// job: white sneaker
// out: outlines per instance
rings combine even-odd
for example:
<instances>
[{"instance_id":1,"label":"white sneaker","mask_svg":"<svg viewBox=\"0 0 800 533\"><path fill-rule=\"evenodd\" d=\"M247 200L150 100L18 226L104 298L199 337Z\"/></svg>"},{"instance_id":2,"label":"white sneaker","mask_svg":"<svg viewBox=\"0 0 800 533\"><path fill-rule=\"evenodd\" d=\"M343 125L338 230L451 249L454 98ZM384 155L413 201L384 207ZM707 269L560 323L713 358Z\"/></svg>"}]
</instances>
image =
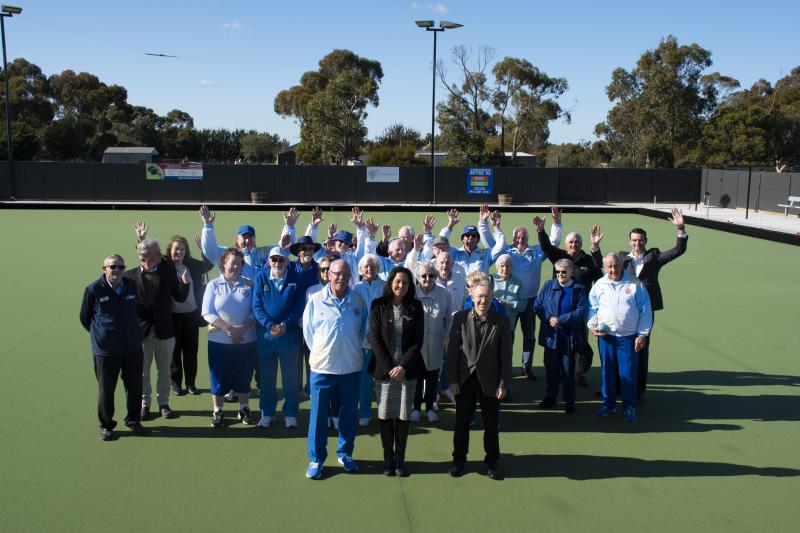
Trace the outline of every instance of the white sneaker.
<instances>
[{"instance_id":1,"label":"white sneaker","mask_svg":"<svg viewBox=\"0 0 800 533\"><path fill-rule=\"evenodd\" d=\"M269 428L270 425L273 419L273 417L267 416L262 416L260 420L257 425L257 427L262 428Z\"/></svg>"},{"instance_id":2,"label":"white sneaker","mask_svg":"<svg viewBox=\"0 0 800 533\"><path fill-rule=\"evenodd\" d=\"M233 402L237 401L239 395L232 390L231 390L226 394L224 396L225 401L229 402Z\"/></svg>"},{"instance_id":3,"label":"white sneaker","mask_svg":"<svg viewBox=\"0 0 800 533\"><path fill-rule=\"evenodd\" d=\"M332 417L332 421L333 427L334 429L338 430L339 417Z\"/></svg>"},{"instance_id":4,"label":"white sneaker","mask_svg":"<svg viewBox=\"0 0 800 533\"><path fill-rule=\"evenodd\" d=\"M285 416L285 427L287 428L298 427L298 423L297 422L296 417Z\"/></svg>"},{"instance_id":5,"label":"white sneaker","mask_svg":"<svg viewBox=\"0 0 800 533\"><path fill-rule=\"evenodd\" d=\"M433 411L437 412L439 411L438 398L437 400L433 405Z\"/></svg>"},{"instance_id":6,"label":"white sneaker","mask_svg":"<svg viewBox=\"0 0 800 533\"><path fill-rule=\"evenodd\" d=\"M428 422L433 423L434 423L439 421L439 417L437 413L436 412L432 410L427 410L426 413Z\"/></svg>"},{"instance_id":7,"label":"white sneaker","mask_svg":"<svg viewBox=\"0 0 800 533\"><path fill-rule=\"evenodd\" d=\"M371 418L370 417L366 417L364 418L360 418L358 422L358 425L362 427L364 427L368 426L371 420Z\"/></svg>"},{"instance_id":8,"label":"white sneaker","mask_svg":"<svg viewBox=\"0 0 800 533\"><path fill-rule=\"evenodd\" d=\"M455 403L454 397L452 393L448 388L444 393L444 394L448 399L451 403Z\"/></svg>"},{"instance_id":9,"label":"white sneaker","mask_svg":"<svg viewBox=\"0 0 800 533\"><path fill-rule=\"evenodd\" d=\"M413 422L419 422L420 418L420 412L417 410L413 410L410 415L410 421Z\"/></svg>"}]
</instances>

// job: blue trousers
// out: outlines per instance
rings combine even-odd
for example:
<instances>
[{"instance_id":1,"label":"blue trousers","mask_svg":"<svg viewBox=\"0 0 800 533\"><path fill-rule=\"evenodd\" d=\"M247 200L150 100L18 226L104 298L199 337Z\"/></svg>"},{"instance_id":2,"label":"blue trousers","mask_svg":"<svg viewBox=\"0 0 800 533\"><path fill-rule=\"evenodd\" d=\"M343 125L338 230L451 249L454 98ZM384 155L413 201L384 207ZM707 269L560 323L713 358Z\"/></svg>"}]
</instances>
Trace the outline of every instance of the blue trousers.
<instances>
[{"instance_id":1,"label":"blue trousers","mask_svg":"<svg viewBox=\"0 0 800 533\"><path fill-rule=\"evenodd\" d=\"M617 369L619 373L623 403L623 407L636 406L636 387L638 356L634 349L634 345L636 336L617 337L609 334L598 338L598 346L602 363L602 386L603 404L611 409L616 404L615 375Z\"/></svg>"},{"instance_id":2,"label":"blue trousers","mask_svg":"<svg viewBox=\"0 0 800 533\"><path fill-rule=\"evenodd\" d=\"M563 398L565 403L574 403L576 398L575 385L575 357L567 352L569 350L556 350L548 348L544 348L544 354L543 358L546 372L546 387L545 398L550 398L557 401L559 385L563 383Z\"/></svg>"},{"instance_id":3,"label":"blue trousers","mask_svg":"<svg viewBox=\"0 0 800 533\"><path fill-rule=\"evenodd\" d=\"M284 416L291 417L297 417L299 406L299 397L298 370L300 359L300 347L301 339L299 327L289 327L284 335L277 337L269 335L265 336L260 333L258 343L258 357L260 368L260 404L261 416L274 416L278 402L277 379L278 363L280 363L282 384L284 398L283 409Z\"/></svg>"},{"instance_id":4,"label":"blue trousers","mask_svg":"<svg viewBox=\"0 0 800 533\"><path fill-rule=\"evenodd\" d=\"M337 451L337 456L352 455L354 448L354 443L356 432L356 417L361 374L360 371L341 375L316 373L312 371L310 381L311 403L308 438L309 458L311 462L324 463L327 457L328 411L331 400L336 395L341 403L338 426L339 435Z\"/></svg>"},{"instance_id":5,"label":"blue trousers","mask_svg":"<svg viewBox=\"0 0 800 533\"><path fill-rule=\"evenodd\" d=\"M372 413L371 407L372 403L373 377L368 370L369 364L373 355L373 351L370 349L363 349L364 361L361 372L359 400L359 418L370 418Z\"/></svg>"}]
</instances>

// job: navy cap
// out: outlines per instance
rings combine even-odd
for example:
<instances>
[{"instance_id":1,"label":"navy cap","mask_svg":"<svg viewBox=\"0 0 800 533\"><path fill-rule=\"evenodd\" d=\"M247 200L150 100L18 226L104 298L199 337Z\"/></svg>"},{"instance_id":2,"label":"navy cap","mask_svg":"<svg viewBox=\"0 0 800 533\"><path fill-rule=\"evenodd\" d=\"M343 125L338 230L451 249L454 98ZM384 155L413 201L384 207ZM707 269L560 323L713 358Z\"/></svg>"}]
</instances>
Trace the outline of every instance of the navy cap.
<instances>
[{"instance_id":1,"label":"navy cap","mask_svg":"<svg viewBox=\"0 0 800 533\"><path fill-rule=\"evenodd\" d=\"M237 235L250 234L254 236L256 235L256 233L254 227L250 225L241 225L237 231Z\"/></svg>"},{"instance_id":2,"label":"navy cap","mask_svg":"<svg viewBox=\"0 0 800 533\"><path fill-rule=\"evenodd\" d=\"M350 232L343 230L339 230L331 239L331 241L341 241L348 245L352 246L352 240L353 236Z\"/></svg>"},{"instance_id":3,"label":"navy cap","mask_svg":"<svg viewBox=\"0 0 800 533\"><path fill-rule=\"evenodd\" d=\"M469 225L465 226L461 235L462 240L464 236L469 234L473 234L479 237L480 235L477 227L473 225Z\"/></svg>"}]
</instances>

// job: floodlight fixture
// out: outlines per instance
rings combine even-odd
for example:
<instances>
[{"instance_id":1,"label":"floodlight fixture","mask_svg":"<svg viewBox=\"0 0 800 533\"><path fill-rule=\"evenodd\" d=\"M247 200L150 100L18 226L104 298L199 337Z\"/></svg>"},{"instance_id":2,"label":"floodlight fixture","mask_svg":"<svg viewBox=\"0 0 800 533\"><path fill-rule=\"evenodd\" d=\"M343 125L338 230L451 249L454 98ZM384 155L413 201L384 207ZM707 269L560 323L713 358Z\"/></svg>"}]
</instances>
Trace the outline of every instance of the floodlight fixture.
<instances>
[{"instance_id":1,"label":"floodlight fixture","mask_svg":"<svg viewBox=\"0 0 800 533\"><path fill-rule=\"evenodd\" d=\"M435 22L432 20L421 20L419 21L415 21L415 23L418 27L425 28L429 28L434 26Z\"/></svg>"},{"instance_id":2,"label":"floodlight fixture","mask_svg":"<svg viewBox=\"0 0 800 533\"><path fill-rule=\"evenodd\" d=\"M10 15L21 14L22 10L22 8L21 7L13 6L2 5L1 7L0 5L0 12Z\"/></svg>"},{"instance_id":3,"label":"floodlight fixture","mask_svg":"<svg viewBox=\"0 0 800 533\"><path fill-rule=\"evenodd\" d=\"M447 21L442 20L441 22L440 20L440 27L444 29L454 29L458 28L463 27L463 25L458 23Z\"/></svg>"}]
</instances>

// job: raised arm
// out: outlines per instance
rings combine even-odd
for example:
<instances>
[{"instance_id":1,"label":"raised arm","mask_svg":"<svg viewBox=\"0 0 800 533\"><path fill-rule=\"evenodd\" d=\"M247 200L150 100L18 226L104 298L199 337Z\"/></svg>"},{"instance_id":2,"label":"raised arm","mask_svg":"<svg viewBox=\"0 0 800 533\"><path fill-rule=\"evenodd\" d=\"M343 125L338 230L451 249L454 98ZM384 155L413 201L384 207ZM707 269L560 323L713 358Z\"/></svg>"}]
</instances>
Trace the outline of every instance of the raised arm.
<instances>
[{"instance_id":1,"label":"raised arm","mask_svg":"<svg viewBox=\"0 0 800 533\"><path fill-rule=\"evenodd\" d=\"M199 211L200 216L203 223L203 228L201 234L201 246L202 254L210 260L215 266L219 267L219 260L221 256L221 250L217 243L214 229L215 213L209 210L207 206L203 204Z\"/></svg>"}]
</instances>

